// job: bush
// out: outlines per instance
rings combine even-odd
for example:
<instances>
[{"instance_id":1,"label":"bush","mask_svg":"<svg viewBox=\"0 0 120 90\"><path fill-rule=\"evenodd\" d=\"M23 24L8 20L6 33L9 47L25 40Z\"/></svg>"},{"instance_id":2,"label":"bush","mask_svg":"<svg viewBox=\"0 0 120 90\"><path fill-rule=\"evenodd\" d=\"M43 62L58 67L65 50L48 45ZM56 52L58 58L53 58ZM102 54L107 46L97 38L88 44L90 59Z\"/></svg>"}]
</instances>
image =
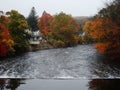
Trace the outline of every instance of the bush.
<instances>
[{"instance_id":1,"label":"bush","mask_svg":"<svg viewBox=\"0 0 120 90\"><path fill-rule=\"evenodd\" d=\"M65 45L65 43L63 41L59 40L56 42L56 47L64 47Z\"/></svg>"}]
</instances>

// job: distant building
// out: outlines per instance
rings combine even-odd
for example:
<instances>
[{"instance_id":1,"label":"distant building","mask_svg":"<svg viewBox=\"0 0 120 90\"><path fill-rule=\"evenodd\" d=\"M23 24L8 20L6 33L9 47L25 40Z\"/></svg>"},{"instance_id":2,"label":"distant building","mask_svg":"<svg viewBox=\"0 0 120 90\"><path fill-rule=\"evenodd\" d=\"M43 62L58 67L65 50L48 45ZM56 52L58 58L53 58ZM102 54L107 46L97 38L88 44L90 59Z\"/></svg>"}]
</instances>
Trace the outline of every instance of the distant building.
<instances>
[{"instance_id":1,"label":"distant building","mask_svg":"<svg viewBox=\"0 0 120 90\"><path fill-rule=\"evenodd\" d=\"M3 11L0 11L0 16L4 15L3 14Z\"/></svg>"},{"instance_id":2,"label":"distant building","mask_svg":"<svg viewBox=\"0 0 120 90\"><path fill-rule=\"evenodd\" d=\"M40 34L39 30L34 31L28 30L26 30L29 35L31 35L30 41L29 39L30 44L39 44L41 42L42 38L41 36L40 38Z\"/></svg>"}]
</instances>

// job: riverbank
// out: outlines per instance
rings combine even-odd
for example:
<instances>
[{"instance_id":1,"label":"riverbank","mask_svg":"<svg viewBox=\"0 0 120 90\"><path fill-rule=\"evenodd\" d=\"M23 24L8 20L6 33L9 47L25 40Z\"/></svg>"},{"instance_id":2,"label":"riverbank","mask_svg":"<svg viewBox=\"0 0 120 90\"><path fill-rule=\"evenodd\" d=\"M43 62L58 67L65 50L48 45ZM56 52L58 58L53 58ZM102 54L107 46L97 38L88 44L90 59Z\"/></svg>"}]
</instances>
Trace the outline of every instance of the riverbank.
<instances>
[{"instance_id":1,"label":"riverbank","mask_svg":"<svg viewBox=\"0 0 120 90\"><path fill-rule=\"evenodd\" d=\"M41 41L39 45L36 46L38 47L35 46L34 45L30 51L44 50L51 49L55 49L64 48L75 47L79 45L93 45L95 43L79 43L75 45L69 46L65 46L62 42L54 40L44 41L45 40Z\"/></svg>"}]
</instances>

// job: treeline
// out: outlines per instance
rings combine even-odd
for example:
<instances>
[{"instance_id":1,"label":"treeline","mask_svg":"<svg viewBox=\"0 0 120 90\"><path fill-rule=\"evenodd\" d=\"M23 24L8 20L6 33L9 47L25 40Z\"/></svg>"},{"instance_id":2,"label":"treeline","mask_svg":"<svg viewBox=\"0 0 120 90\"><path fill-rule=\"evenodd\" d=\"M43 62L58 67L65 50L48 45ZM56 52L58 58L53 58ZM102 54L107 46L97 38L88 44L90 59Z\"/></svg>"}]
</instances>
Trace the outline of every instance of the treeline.
<instances>
[{"instance_id":1,"label":"treeline","mask_svg":"<svg viewBox=\"0 0 120 90\"><path fill-rule=\"evenodd\" d=\"M54 47L66 47L73 46L78 44L78 40L79 36L78 33L79 29L79 25L73 18L73 17L62 12L54 16L51 15L45 12L44 12L42 16L39 20L38 22L38 26L41 32L43 39L44 40L50 44Z\"/></svg>"},{"instance_id":2,"label":"treeline","mask_svg":"<svg viewBox=\"0 0 120 90\"><path fill-rule=\"evenodd\" d=\"M67 47L74 46L80 44L86 44L93 43L94 41L87 33L83 31L83 29L85 21L90 19L92 18L84 18L85 20L82 19L81 24L78 19L75 18L70 15L68 15L62 12L58 14L53 16L48 13L44 11L42 15L39 19L38 22L38 26L41 33L41 35L43 39L43 43L47 43L48 47L46 48L50 48L52 45L52 48L61 47ZM47 44L43 44L44 47Z\"/></svg>"},{"instance_id":3,"label":"treeline","mask_svg":"<svg viewBox=\"0 0 120 90\"><path fill-rule=\"evenodd\" d=\"M17 11L15 10L13 10L6 12L1 11L0 14L0 57L12 56L21 54L25 52L29 51L30 44L29 41L32 36L32 33L29 33L30 29L31 31L32 32L38 30L38 24L37 26L38 20L38 16L37 18L36 14L34 6L31 11L29 16L26 18L21 14Z\"/></svg>"},{"instance_id":4,"label":"treeline","mask_svg":"<svg viewBox=\"0 0 120 90\"><path fill-rule=\"evenodd\" d=\"M119 61L120 57L120 0L113 0L113 1L107 4L106 3L106 7L100 10L97 15L95 15L93 19L86 22L83 29L88 35L92 37L95 41L96 42L95 47L99 52L111 58L112 59L116 60L118 59Z\"/></svg>"},{"instance_id":5,"label":"treeline","mask_svg":"<svg viewBox=\"0 0 120 90\"><path fill-rule=\"evenodd\" d=\"M9 56L16 54L22 53L28 50L27 49L27 48L29 44L28 42L29 36L27 32L24 30L28 28L28 25L26 20L25 17L18 12L14 10L9 11L11 12L7 12L5 13L1 11L0 20L0 57Z\"/></svg>"},{"instance_id":6,"label":"treeline","mask_svg":"<svg viewBox=\"0 0 120 90\"><path fill-rule=\"evenodd\" d=\"M42 40L40 44L40 49L49 48L65 47L74 46L78 44L86 44L96 42L95 47L99 52L108 56L114 59L118 59L120 56L120 14L119 16L120 10L120 1L118 0L113 0L113 1L106 5L106 7L100 10L98 14L91 18L90 18L84 22L80 23L70 15L68 15L62 12L58 14L53 16L48 13L44 11L41 17L38 17L36 14L35 8L33 7L28 17L26 18L21 14L18 11L12 10L11 11L6 13L6 15L2 14L0 16L0 57L13 54L17 54L22 53L28 50L29 46L29 40L32 36L32 34L28 33L27 30L31 30L31 32L40 31L40 37L42 37Z\"/></svg>"},{"instance_id":7,"label":"treeline","mask_svg":"<svg viewBox=\"0 0 120 90\"><path fill-rule=\"evenodd\" d=\"M39 19L38 16L36 14L35 8L33 7L28 17L26 18L21 14L17 11L16 10L12 10L6 13L1 11L0 20L0 57L10 56L23 53L27 51L28 51L29 47L30 46L29 41L32 36L32 34L31 33L27 33L30 32L27 30L30 30L32 32L40 30L42 39L42 42L45 42L53 47L53 48L58 47L64 47L73 46L78 44L78 34L79 26L77 22L72 18L73 17L64 13L61 13L57 15L53 16L45 12L43 14Z\"/></svg>"}]
</instances>

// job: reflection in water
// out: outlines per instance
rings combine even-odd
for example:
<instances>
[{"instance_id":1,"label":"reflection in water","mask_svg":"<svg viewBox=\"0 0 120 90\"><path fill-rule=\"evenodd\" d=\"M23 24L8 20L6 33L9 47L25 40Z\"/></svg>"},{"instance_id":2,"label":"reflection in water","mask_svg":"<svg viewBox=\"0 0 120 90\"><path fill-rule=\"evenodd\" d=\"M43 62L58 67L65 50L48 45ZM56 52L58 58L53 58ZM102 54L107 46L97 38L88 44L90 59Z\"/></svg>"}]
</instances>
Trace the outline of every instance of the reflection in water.
<instances>
[{"instance_id":1,"label":"reflection in water","mask_svg":"<svg viewBox=\"0 0 120 90\"><path fill-rule=\"evenodd\" d=\"M44 80L39 79L41 80L37 79L25 79L27 80L23 79L0 79L0 90L120 90L120 79L100 79L84 80L86 79L78 80L48 80L42 79Z\"/></svg>"},{"instance_id":2,"label":"reflection in water","mask_svg":"<svg viewBox=\"0 0 120 90\"><path fill-rule=\"evenodd\" d=\"M89 84L89 89L92 90L120 90L120 79L94 79L90 81Z\"/></svg>"},{"instance_id":3,"label":"reflection in water","mask_svg":"<svg viewBox=\"0 0 120 90\"><path fill-rule=\"evenodd\" d=\"M13 90L17 90L17 89L21 84L25 84L24 81L24 79L0 79L0 90L7 90L5 89Z\"/></svg>"},{"instance_id":4,"label":"reflection in water","mask_svg":"<svg viewBox=\"0 0 120 90\"><path fill-rule=\"evenodd\" d=\"M92 74L97 76L101 78L120 78L120 63L114 60L111 60L102 55L98 54L95 55L97 56L93 58L93 61L91 58L90 65L90 70Z\"/></svg>"},{"instance_id":5,"label":"reflection in water","mask_svg":"<svg viewBox=\"0 0 120 90\"><path fill-rule=\"evenodd\" d=\"M4 90L5 84L5 80L4 79L0 79L0 90Z\"/></svg>"}]
</instances>

